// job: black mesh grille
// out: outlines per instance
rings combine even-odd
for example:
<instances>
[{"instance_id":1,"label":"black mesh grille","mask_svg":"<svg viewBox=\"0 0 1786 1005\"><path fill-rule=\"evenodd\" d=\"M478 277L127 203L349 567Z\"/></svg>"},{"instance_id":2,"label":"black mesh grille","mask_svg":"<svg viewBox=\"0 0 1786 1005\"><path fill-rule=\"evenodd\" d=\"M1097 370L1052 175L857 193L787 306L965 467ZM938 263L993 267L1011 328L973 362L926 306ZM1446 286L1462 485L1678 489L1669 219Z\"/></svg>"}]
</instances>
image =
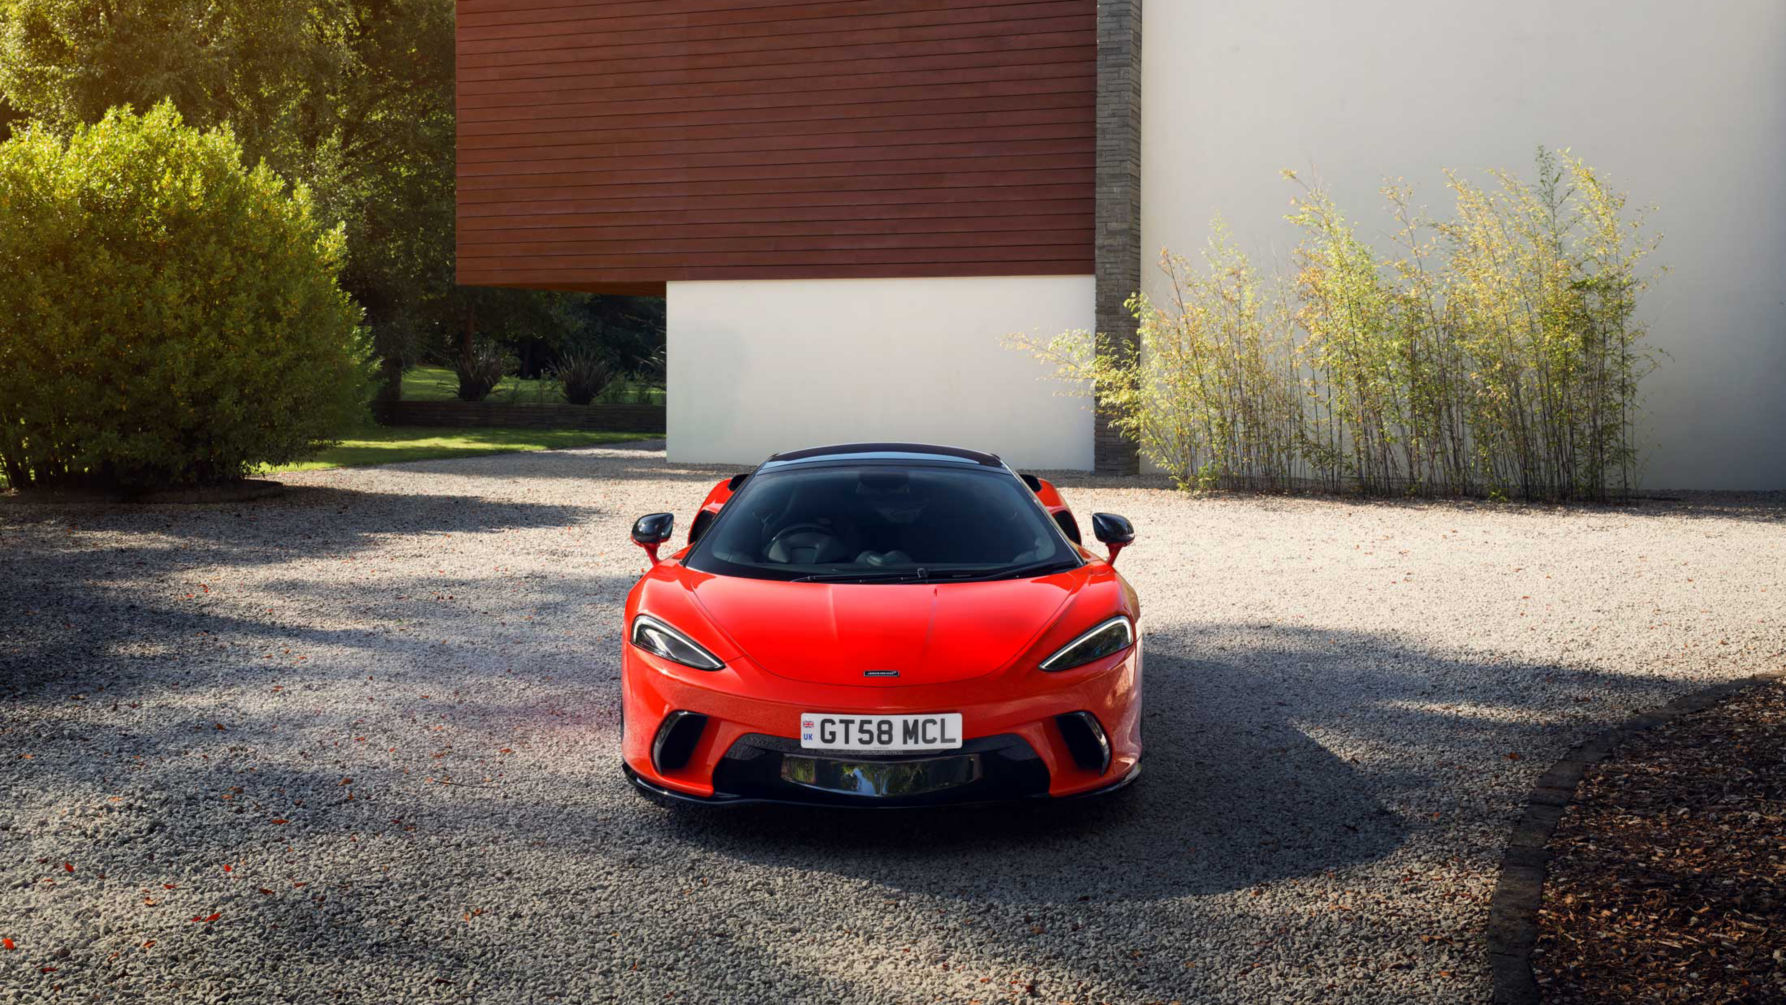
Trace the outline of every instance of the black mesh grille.
<instances>
[{"instance_id":1,"label":"black mesh grille","mask_svg":"<svg viewBox=\"0 0 1786 1005\"><path fill-rule=\"evenodd\" d=\"M915 806L965 802L998 801L1048 795L1050 777L1047 768L1035 751L1020 737L1010 734L966 741L959 750L905 754L842 754L801 750L798 741L750 733L735 742L715 770L713 781L716 794L739 798L841 806ZM820 790L787 782L782 773L783 755L805 758L828 758L851 761L892 761L977 756L980 762L977 780L934 792L910 796L866 796Z\"/></svg>"}]
</instances>

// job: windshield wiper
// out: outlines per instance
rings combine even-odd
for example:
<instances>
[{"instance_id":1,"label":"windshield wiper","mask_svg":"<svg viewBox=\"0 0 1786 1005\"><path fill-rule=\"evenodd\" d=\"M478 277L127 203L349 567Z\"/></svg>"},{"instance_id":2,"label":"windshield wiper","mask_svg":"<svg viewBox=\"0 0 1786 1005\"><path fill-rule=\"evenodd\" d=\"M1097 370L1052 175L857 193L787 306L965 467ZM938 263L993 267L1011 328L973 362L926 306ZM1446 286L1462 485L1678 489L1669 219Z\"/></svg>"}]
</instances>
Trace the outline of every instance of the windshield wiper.
<instances>
[{"instance_id":1,"label":"windshield wiper","mask_svg":"<svg viewBox=\"0 0 1786 1005\"><path fill-rule=\"evenodd\" d=\"M794 578L789 582L881 582L907 580L912 581L922 581L929 577L928 569L920 568L913 570L866 570L820 573Z\"/></svg>"},{"instance_id":2,"label":"windshield wiper","mask_svg":"<svg viewBox=\"0 0 1786 1005\"><path fill-rule=\"evenodd\" d=\"M975 569L953 570L936 574L934 578L955 581L979 579L1016 579L1056 571L1063 571L1072 567L1057 558L1022 566L1008 567L987 567Z\"/></svg>"},{"instance_id":3,"label":"windshield wiper","mask_svg":"<svg viewBox=\"0 0 1786 1005\"><path fill-rule=\"evenodd\" d=\"M828 582L969 581L987 579L1014 579L1065 570L1072 567L1062 559L1056 558L1021 566L999 566L937 571L925 569L840 571L807 575L790 580L790 582Z\"/></svg>"}]
</instances>

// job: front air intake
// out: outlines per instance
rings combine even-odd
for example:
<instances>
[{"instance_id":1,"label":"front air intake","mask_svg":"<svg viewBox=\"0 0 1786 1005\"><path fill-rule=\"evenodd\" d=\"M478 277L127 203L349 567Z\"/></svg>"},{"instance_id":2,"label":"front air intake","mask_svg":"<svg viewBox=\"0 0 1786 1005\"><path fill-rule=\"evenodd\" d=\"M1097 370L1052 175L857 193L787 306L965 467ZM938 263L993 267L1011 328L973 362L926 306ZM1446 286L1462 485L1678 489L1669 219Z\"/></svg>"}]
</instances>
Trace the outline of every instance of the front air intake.
<instances>
[{"instance_id":1,"label":"front air intake","mask_svg":"<svg viewBox=\"0 0 1786 1005\"><path fill-rule=\"evenodd\" d=\"M1110 746L1106 733L1094 715L1088 711L1077 711L1057 716L1055 720L1075 764L1081 769L1101 774L1108 769L1111 758Z\"/></svg>"},{"instance_id":2,"label":"front air intake","mask_svg":"<svg viewBox=\"0 0 1786 1005\"><path fill-rule=\"evenodd\" d=\"M684 710L669 712L656 734L652 748L652 760L655 767L660 773L678 770L686 765L692 756L707 723L707 716Z\"/></svg>"}]
</instances>

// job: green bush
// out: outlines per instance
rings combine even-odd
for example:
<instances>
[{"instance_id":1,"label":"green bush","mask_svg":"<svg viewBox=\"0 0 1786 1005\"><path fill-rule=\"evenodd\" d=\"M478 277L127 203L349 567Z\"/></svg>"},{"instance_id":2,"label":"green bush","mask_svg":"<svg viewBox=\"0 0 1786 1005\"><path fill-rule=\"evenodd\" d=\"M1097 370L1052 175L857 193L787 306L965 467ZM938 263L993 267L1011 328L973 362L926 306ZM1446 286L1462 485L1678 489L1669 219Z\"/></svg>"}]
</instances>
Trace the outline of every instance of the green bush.
<instances>
[{"instance_id":1,"label":"green bush","mask_svg":"<svg viewBox=\"0 0 1786 1005\"><path fill-rule=\"evenodd\" d=\"M488 396L508 373L516 369L516 363L510 354L494 343L480 341L458 357L455 362L455 372L458 380L457 397L465 402L479 402Z\"/></svg>"},{"instance_id":2,"label":"green bush","mask_svg":"<svg viewBox=\"0 0 1786 1005\"><path fill-rule=\"evenodd\" d=\"M14 487L75 482L107 487L140 488L238 478L256 464L286 464L326 446L357 417L369 377L359 311L337 284L343 253L342 232L315 219L306 189L291 190L267 167L244 168L239 147L230 132L187 128L170 104L139 115L120 109L64 138L40 128L22 130L0 147L0 370L0 464Z\"/></svg>"},{"instance_id":3,"label":"green bush","mask_svg":"<svg viewBox=\"0 0 1786 1005\"><path fill-rule=\"evenodd\" d=\"M571 404L588 405L614 381L614 370L600 353L584 349L565 353L551 375L559 383L564 399Z\"/></svg>"}]
</instances>

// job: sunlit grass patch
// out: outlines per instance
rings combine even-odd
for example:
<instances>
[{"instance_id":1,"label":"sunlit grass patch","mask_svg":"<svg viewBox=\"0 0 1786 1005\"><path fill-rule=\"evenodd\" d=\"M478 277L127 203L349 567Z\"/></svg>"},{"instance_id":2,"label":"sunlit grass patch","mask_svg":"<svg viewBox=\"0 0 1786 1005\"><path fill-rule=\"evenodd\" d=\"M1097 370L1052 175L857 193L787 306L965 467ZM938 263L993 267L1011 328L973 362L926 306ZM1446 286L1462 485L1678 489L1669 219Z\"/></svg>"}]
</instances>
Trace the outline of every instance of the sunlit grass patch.
<instances>
[{"instance_id":1,"label":"sunlit grass patch","mask_svg":"<svg viewBox=\"0 0 1786 1005\"><path fill-rule=\"evenodd\" d=\"M508 452L565 449L651 438L648 434L589 430L485 428L451 429L413 427L374 427L350 433L350 438L308 460L266 469L266 473L297 471L474 456Z\"/></svg>"}]
</instances>

